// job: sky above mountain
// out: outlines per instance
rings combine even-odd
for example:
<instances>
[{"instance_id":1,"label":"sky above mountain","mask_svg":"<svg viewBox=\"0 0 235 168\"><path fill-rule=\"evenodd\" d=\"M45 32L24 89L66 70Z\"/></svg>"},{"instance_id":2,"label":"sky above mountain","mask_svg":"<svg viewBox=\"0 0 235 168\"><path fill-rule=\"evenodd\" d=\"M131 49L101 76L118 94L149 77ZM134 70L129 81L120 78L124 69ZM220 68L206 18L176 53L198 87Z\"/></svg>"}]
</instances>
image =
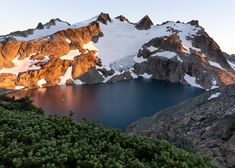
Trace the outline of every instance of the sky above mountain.
<instances>
[{"instance_id":1,"label":"sky above mountain","mask_svg":"<svg viewBox=\"0 0 235 168\"><path fill-rule=\"evenodd\" d=\"M112 0L114 1L106 0L57 0L38 0L40 1L25 0L21 1L17 0L8 0L1 3L0 18L1 25L0 34L6 34L13 31L26 29L35 27L39 21L44 23L48 21L52 18L58 18L73 23L85 20L99 14L101 12L109 13L111 17L114 17L121 14L129 18L130 21L136 22L141 19L144 15L148 14L154 23L155 24L159 24L167 20L187 22L194 19L199 20L200 25L204 27L209 34L221 47L226 52L231 53L235 53L235 22L234 18L235 14L235 0L229 0L224 1L220 0L199 0L195 1L191 0L180 0L176 1L172 0L146 0L148 1L140 0Z\"/></svg>"}]
</instances>

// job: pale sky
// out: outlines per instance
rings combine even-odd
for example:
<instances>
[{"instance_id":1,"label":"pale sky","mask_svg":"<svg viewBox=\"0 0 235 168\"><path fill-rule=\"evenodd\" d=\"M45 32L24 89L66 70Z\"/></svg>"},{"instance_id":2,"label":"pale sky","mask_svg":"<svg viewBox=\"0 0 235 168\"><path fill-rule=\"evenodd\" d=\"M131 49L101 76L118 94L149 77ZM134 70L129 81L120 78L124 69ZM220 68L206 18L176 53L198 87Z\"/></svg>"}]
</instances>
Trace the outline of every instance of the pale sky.
<instances>
[{"instance_id":1,"label":"pale sky","mask_svg":"<svg viewBox=\"0 0 235 168\"><path fill-rule=\"evenodd\" d=\"M155 24L159 24L168 20L175 21L179 20L183 22L187 22L194 19L199 20L200 25L204 27L208 33L221 47L226 52L231 53L235 53L235 0L9 0L1 1L0 20L1 25L0 30L1 35L18 30L22 30L36 27L39 21L44 23L53 18L58 18L73 23L88 19L102 12L109 13L111 17L115 17L120 14L124 15L132 21L136 22L141 19L144 15L148 14L154 23Z\"/></svg>"}]
</instances>

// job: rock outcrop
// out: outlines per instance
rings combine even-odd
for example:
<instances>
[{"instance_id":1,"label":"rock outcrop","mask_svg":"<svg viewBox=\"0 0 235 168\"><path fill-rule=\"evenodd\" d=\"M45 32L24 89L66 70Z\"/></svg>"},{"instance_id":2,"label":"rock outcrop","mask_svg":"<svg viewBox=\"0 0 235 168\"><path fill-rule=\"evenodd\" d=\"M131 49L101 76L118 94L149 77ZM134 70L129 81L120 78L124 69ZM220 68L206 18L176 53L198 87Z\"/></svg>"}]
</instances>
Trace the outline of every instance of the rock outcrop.
<instances>
[{"instance_id":1,"label":"rock outcrop","mask_svg":"<svg viewBox=\"0 0 235 168\"><path fill-rule=\"evenodd\" d=\"M144 16L135 26L138 30L146 30L150 29L153 24L153 23L149 17L148 15Z\"/></svg>"},{"instance_id":2,"label":"rock outcrop","mask_svg":"<svg viewBox=\"0 0 235 168\"><path fill-rule=\"evenodd\" d=\"M235 84L222 88L207 92L199 96L175 106L159 111L153 116L136 121L127 128L127 133L142 135L158 139L164 139L175 144L177 146L190 150L196 151L203 155L210 157L216 160L220 166L232 168L235 167Z\"/></svg>"}]
</instances>

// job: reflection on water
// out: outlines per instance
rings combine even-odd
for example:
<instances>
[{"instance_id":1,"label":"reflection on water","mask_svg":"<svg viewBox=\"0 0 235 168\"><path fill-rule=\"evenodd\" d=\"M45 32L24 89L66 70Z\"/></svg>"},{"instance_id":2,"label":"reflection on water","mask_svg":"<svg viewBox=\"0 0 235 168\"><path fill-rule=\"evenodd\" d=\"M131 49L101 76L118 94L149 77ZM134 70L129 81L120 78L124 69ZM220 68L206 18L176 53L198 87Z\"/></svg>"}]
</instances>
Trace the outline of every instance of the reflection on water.
<instances>
[{"instance_id":1,"label":"reflection on water","mask_svg":"<svg viewBox=\"0 0 235 168\"><path fill-rule=\"evenodd\" d=\"M106 125L122 129L126 127L132 122L142 117L153 115L153 114L161 109L171 106L191 97L198 95L204 92L203 90L187 86L184 86L163 81L153 80L132 80L130 81L121 82L113 84L103 84L79 86L61 86L46 88L42 88L34 90L20 92L11 94L9 95L18 98L28 95L33 100L35 105L44 109L47 114L69 115L71 110L74 113L73 118L78 121L84 118L90 121L98 121Z\"/></svg>"}]
</instances>

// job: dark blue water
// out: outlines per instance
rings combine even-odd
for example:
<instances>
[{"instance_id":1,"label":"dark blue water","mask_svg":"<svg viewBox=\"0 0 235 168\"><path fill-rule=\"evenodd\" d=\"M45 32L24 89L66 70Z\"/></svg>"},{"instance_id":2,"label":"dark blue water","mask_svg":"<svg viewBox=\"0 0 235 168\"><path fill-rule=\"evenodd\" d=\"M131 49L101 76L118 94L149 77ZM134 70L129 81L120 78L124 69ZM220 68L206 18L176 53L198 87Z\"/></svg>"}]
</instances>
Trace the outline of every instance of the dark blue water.
<instances>
[{"instance_id":1,"label":"dark blue water","mask_svg":"<svg viewBox=\"0 0 235 168\"><path fill-rule=\"evenodd\" d=\"M97 121L109 126L117 128L124 129L133 122L141 118L150 116L162 109L176 104L204 92L204 90L188 86L185 86L168 82L155 80L139 80L126 81L113 84L103 84L79 86L62 86L47 88L42 88L25 92L15 93L15 97L23 96L27 94L33 99L35 105L44 109L47 114L69 115L72 110L74 113L73 118L78 121L85 117L89 121Z\"/></svg>"}]
</instances>

